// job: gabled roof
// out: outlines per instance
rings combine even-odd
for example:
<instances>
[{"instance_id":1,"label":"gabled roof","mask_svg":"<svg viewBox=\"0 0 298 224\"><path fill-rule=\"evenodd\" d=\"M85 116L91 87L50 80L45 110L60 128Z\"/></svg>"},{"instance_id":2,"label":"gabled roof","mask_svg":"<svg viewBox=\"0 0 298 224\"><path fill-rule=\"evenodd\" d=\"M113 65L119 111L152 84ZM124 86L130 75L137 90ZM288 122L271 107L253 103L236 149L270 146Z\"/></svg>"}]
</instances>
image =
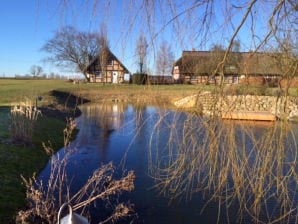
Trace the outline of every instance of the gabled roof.
<instances>
[{"instance_id":1,"label":"gabled roof","mask_svg":"<svg viewBox=\"0 0 298 224\"><path fill-rule=\"evenodd\" d=\"M111 52L109 48L108 49L107 47L102 50L101 51L95 59L91 62L87 68L87 71L90 71L92 67L94 67L96 65L101 66L101 58L105 58L106 63L108 63L110 61L116 60L122 66L124 70L124 73L130 73L129 71L115 55Z\"/></svg>"},{"instance_id":2,"label":"gabled roof","mask_svg":"<svg viewBox=\"0 0 298 224\"><path fill-rule=\"evenodd\" d=\"M259 75L278 75L282 73L276 62L276 54L263 53L245 52L230 52L228 58L224 67L224 74L236 74ZM222 59L225 53L224 51L183 51L182 56L175 62L174 66L179 66L180 73L185 74L211 74L215 70L217 65Z\"/></svg>"}]
</instances>

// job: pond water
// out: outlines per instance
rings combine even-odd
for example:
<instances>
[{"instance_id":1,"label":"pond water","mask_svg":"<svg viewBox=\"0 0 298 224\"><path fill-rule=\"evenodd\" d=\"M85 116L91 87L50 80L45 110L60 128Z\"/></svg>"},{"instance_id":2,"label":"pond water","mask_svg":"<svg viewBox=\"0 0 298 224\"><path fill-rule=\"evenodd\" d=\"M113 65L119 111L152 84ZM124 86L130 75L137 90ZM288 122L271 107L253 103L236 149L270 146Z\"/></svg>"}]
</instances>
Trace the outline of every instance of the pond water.
<instances>
[{"instance_id":1,"label":"pond water","mask_svg":"<svg viewBox=\"0 0 298 224\"><path fill-rule=\"evenodd\" d=\"M276 131L268 133L274 124L270 123L248 123L244 125L250 128L246 131L240 131L243 123L213 121L184 113L160 109L150 106L138 107L116 103L99 105L85 105L81 107L82 115L76 120L79 132L71 147L76 149L69 159L68 176L71 180L72 190L80 188L96 168L111 161L116 167L119 175L125 170L133 170L136 176L135 185L135 190L120 196L119 201L129 200L134 206L136 214L128 220L133 223L208 223L222 223L251 222L253 218L250 212L255 212L261 220L268 222L268 216L272 219L281 216L281 212L296 207L292 202L296 202L296 181L295 176L297 169L296 162L297 138L297 124L286 131L286 140L282 140L283 148L287 148L281 156L273 147L281 143L274 140L274 135L281 135L282 126ZM282 188L281 194L294 198L286 203L292 204L276 210L275 201L281 199L270 195ZM98 206L90 210L92 218L92 223L99 223L105 216L104 208ZM49 177L50 169L50 163L42 172L39 178L45 180ZM286 221L292 222L295 218L297 212L293 211ZM281 158L282 164L289 164L281 168L282 176L278 174L281 163L276 158ZM257 195L260 188L264 191L259 201ZM251 182L259 182L262 176L264 180L262 184L256 185ZM269 154L259 154L261 151L273 151ZM217 148L221 152L211 153L213 148ZM287 189L290 192L289 186L294 189L291 193L283 192ZM268 158L269 162L264 165L260 163ZM250 151L258 145L258 151ZM237 148L236 151L227 150L227 148ZM267 140L263 140L264 135L268 136ZM63 148L59 152L63 157ZM257 201L265 202L265 206Z\"/></svg>"}]
</instances>

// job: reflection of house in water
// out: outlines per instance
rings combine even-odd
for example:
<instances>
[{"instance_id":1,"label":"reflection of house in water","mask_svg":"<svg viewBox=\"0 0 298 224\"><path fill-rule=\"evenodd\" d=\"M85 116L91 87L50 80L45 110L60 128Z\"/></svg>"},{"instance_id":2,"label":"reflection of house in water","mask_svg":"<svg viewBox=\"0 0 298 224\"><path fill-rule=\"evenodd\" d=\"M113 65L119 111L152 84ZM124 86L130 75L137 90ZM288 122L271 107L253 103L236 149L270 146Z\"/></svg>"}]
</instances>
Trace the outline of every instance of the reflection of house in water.
<instances>
[{"instance_id":1,"label":"reflection of house in water","mask_svg":"<svg viewBox=\"0 0 298 224\"><path fill-rule=\"evenodd\" d=\"M82 124L80 129L85 128L85 126L89 127L93 127L91 132L88 137L86 136L84 141L88 141L86 138L90 138L98 139L102 144L106 144L109 140L110 136L113 132L121 127L123 120L123 114L127 107L127 105L119 103L104 103L100 104L94 104L86 105L81 108L84 115L84 121L80 120L81 124ZM89 132L86 130L82 130L82 132Z\"/></svg>"},{"instance_id":2,"label":"reflection of house in water","mask_svg":"<svg viewBox=\"0 0 298 224\"><path fill-rule=\"evenodd\" d=\"M84 112L88 118L89 119L95 124L99 126L102 129L106 131L111 131L119 129L121 125L123 119L122 117L123 113L127 106L127 105L116 103L102 103L104 104L90 105L87 110L87 111Z\"/></svg>"},{"instance_id":3,"label":"reflection of house in water","mask_svg":"<svg viewBox=\"0 0 298 224\"><path fill-rule=\"evenodd\" d=\"M100 115L101 125L104 130L115 130L120 128L121 124L121 115L123 112L123 107L122 107L118 104L109 105L103 104L101 110Z\"/></svg>"}]
</instances>

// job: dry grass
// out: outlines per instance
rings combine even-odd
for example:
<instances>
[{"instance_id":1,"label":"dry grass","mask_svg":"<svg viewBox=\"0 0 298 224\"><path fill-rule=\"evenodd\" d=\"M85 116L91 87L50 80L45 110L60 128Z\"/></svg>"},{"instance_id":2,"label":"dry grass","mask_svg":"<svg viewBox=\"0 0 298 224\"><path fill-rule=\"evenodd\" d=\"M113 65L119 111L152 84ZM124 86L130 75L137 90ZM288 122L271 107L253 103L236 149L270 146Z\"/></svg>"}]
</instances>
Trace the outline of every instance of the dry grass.
<instances>
[{"instance_id":1,"label":"dry grass","mask_svg":"<svg viewBox=\"0 0 298 224\"><path fill-rule=\"evenodd\" d=\"M41 113L35 106L34 107L30 101L25 101L27 102L20 103L19 105L15 105L11 107L10 116L11 114L11 122L10 131L11 141L15 144L27 145L27 146L31 144L34 127L34 124L37 119L41 114Z\"/></svg>"},{"instance_id":2,"label":"dry grass","mask_svg":"<svg viewBox=\"0 0 298 224\"><path fill-rule=\"evenodd\" d=\"M95 170L92 175L80 189L75 193L71 194L71 181L68 179L66 169L68 163L69 157L73 153L73 149L69 146L69 137L75 126L74 120L69 120L68 125L64 132L65 139L64 156L62 157L58 154L52 155L51 160L51 172L48 181L45 183L33 177L27 180L23 177L23 181L26 187L26 192L28 203L27 209L19 212L17 219L17 223L48 223L53 224L57 222L57 216L60 206L66 202L72 206L74 211L80 212L80 214L87 215L88 206L97 200L102 200L106 205L111 204L110 199L124 192L131 191L134 189L134 182L135 176L133 171L130 171L119 180L115 180L113 176L115 169L112 163L107 164ZM121 204L116 205L113 213L101 223L106 223L111 220L115 221L131 214L133 210L130 204L119 203ZM46 152L50 153L54 152L51 148L45 147Z\"/></svg>"}]
</instances>

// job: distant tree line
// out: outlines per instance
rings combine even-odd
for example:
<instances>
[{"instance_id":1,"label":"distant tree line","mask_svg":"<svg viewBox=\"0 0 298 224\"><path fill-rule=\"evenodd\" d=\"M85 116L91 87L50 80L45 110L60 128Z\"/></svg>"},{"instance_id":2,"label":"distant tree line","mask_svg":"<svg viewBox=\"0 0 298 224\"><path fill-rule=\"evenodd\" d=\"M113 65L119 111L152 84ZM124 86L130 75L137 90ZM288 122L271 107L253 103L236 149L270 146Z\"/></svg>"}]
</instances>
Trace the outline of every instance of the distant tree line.
<instances>
[{"instance_id":1,"label":"distant tree line","mask_svg":"<svg viewBox=\"0 0 298 224\"><path fill-rule=\"evenodd\" d=\"M16 74L15 73L14 78L19 79L66 79L70 78L68 76L64 74L51 72L49 73L44 72L43 68L40 66L36 65L32 65L30 69L29 68L29 73L25 74ZM5 78L5 75L3 75L3 78Z\"/></svg>"}]
</instances>

